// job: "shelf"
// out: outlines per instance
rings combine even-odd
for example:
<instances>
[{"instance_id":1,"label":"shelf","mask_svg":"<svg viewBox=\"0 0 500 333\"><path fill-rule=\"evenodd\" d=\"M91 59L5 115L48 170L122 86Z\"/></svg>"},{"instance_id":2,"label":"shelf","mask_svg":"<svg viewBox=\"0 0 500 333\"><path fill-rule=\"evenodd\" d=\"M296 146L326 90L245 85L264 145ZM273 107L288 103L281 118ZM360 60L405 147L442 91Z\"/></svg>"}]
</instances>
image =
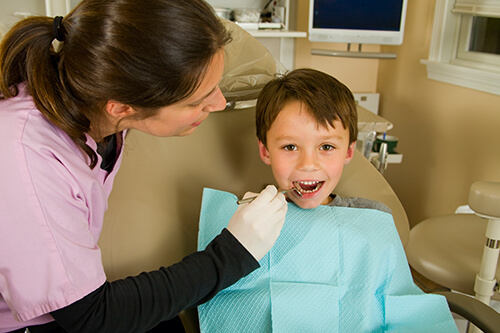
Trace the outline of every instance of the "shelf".
<instances>
[{"instance_id":1,"label":"shelf","mask_svg":"<svg viewBox=\"0 0 500 333\"><path fill-rule=\"evenodd\" d=\"M396 59L397 55L394 53L372 52L367 52L345 51L328 50L316 49L311 49L311 55L329 56L336 57L358 58L379 59Z\"/></svg>"},{"instance_id":2,"label":"shelf","mask_svg":"<svg viewBox=\"0 0 500 333\"><path fill-rule=\"evenodd\" d=\"M277 30L268 29L270 30L260 29L246 29L246 31L250 33L252 36L260 38L277 38L303 38L307 37L307 33L305 32L286 30L281 30L275 29Z\"/></svg>"},{"instance_id":3,"label":"shelf","mask_svg":"<svg viewBox=\"0 0 500 333\"><path fill-rule=\"evenodd\" d=\"M387 154L387 163L390 164L401 164L403 159L403 154L395 153L390 153L392 154ZM372 161L373 160L378 160L379 156L379 153L377 152L371 152L368 158L368 160Z\"/></svg>"},{"instance_id":4,"label":"shelf","mask_svg":"<svg viewBox=\"0 0 500 333\"><path fill-rule=\"evenodd\" d=\"M379 132L386 132L393 128L393 124L389 121L382 117L375 114L371 112L365 108L357 104L358 118L358 132L368 132L372 131Z\"/></svg>"}]
</instances>

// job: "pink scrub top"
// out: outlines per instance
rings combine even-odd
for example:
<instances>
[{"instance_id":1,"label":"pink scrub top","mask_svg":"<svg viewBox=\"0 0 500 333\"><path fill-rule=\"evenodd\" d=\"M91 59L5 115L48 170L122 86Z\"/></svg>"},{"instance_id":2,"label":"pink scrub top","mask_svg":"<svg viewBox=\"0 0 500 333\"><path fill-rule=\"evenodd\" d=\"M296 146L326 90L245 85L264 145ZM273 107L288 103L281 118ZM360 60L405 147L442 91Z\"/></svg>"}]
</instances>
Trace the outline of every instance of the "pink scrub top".
<instances>
[{"instance_id":1,"label":"pink scrub top","mask_svg":"<svg viewBox=\"0 0 500 333\"><path fill-rule=\"evenodd\" d=\"M88 167L88 159L71 139L38 111L25 86L21 84L18 96L0 101L0 187L0 333L32 325L45 323L53 320L49 312L66 306L82 298L102 285L106 279L102 263L100 250L97 244L114 178L121 162L122 152L111 174L99 168L101 157L93 170ZM87 144L96 151L97 143L87 135Z\"/></svg>"}]
</instances>

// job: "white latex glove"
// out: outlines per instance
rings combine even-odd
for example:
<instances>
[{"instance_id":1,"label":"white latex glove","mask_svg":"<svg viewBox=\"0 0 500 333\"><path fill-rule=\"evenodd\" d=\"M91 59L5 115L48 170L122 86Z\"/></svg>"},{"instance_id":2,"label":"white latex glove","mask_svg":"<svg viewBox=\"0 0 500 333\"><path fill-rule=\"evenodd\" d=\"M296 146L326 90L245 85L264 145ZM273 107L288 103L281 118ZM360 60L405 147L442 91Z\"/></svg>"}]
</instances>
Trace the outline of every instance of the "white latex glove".
<instances>
[{"instance_id":1,"label":"white latex glove","mask_svg":"<svg viewBox=\"0 0 500 333\"><path fill-rule=\"evenodd\" d=\"M277 191L276 187L272 185L268 185L258 196L256 199L249 203L240 205L230 220L227 228L238 240L254 257L258 261L272 248L279 235L284 224L287 207L285 196ZM247 197L255 194L247 192L244 197Z\"/></svg>"}]
</instances>

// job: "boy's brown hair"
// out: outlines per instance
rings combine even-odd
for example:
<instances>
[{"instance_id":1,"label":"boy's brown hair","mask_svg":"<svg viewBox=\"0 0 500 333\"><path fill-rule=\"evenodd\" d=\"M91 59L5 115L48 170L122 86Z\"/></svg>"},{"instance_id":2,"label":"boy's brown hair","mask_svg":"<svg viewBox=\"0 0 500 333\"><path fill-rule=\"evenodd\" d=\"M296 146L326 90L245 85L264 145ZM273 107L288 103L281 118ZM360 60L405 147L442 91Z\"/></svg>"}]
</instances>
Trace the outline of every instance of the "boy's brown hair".
<instances>
[{"instance_id":1,"label":"boy's brown hair","mask_svg":"<svg viewBox=\"0 0 500 333\"><path fill-rule=\"evenodd\" d=\"M334 127L333 121L340 120L345 129L349 130L349 144L356 141L358 132L357 123L357 109L353 94L345 85L330 75L317 70L304 68L292 71L267 83L259 95L256 107L256 121L257 137L263 144L267 145L266 135L272 124L285 105L291 101L300 101L305 105L308 112L315 118L319 125L326 127L329 125Z\"/></svg>"}]
</instances>

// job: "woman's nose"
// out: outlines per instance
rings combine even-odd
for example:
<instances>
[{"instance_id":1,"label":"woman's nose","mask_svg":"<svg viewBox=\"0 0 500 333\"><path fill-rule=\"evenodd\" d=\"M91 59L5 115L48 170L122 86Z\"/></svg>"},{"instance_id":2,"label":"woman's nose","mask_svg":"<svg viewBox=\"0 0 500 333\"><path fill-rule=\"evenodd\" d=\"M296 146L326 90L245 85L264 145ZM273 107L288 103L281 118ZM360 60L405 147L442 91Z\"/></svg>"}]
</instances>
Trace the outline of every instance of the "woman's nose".
<instances>
[{"instance_id":1,"label":"woman's nose","mask_svg":"<svg viewBox=\"0 0 500 333\"><path fill-rule=\"evenodd\" d=\"M218 86L217 89L214 93L206 102L206 103L203 108L203 111L208 112L210 112L224 110L226 106L226 100L222 93L222 92Z\"/></svg>"}]
</instances>

